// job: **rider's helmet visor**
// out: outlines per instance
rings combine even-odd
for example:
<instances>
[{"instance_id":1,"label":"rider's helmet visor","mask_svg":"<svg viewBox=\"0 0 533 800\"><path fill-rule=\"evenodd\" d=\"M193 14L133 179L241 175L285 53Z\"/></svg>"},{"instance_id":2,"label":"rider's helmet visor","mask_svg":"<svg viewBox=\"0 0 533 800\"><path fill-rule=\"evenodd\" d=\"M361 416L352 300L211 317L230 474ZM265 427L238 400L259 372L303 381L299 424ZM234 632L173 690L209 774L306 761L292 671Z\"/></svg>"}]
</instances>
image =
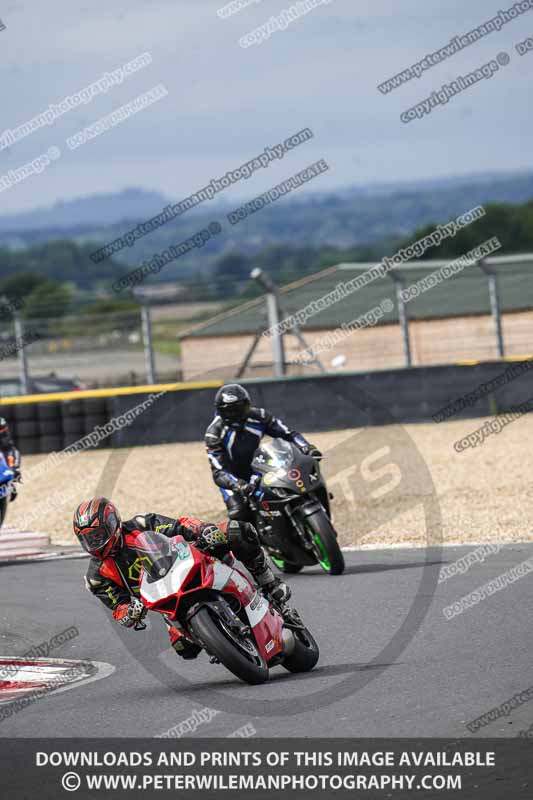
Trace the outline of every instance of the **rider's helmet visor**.
<instances>
[{"instance_id":1,"label":"rider's helmet visor","mask_svg":"<svg viewBox=\"0 0 533 800\"><path fill-rule=\"evenodd\" d=\"M90 554L95 554L103 549L113 536L106 527L102 527L98 528L91 528L80 532L79 540L83 548Z\"/></svg>"},{"instance_id":2,"label":"rider's helmet visor","mask_svg":"<svg viewBox=\"0 0 533 800\"><path fill-rule=\"evenodd\" d=\"M115 537L120 525L115 513L110 513L104 525L82 529L78 533L79 540L83 548L89 553L93 555L100 555L106 547Z\"/></svg>"},{"instance_id":3,"label":"rider's helmet visor","mask_svg":"<svg viewBox=\"0 0 533 800\"><path fill-rule=\"evenodd\" d=\"M222 404L219 407L219 411L224 421L231 423L243 421L247 416L250 410L250 403L246 400L240 400L232 403Z\"/></svg>"}]
</instances>

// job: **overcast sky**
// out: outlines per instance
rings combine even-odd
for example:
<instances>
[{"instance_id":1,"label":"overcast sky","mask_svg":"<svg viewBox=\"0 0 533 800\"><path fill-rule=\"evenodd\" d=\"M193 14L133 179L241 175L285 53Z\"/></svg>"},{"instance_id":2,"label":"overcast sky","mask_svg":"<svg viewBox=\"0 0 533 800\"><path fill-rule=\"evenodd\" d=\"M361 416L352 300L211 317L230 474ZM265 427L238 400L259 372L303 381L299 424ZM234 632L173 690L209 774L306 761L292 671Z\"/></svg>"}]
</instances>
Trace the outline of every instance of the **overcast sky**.
<instances>
[{"instance_id":1,"label":"overcast sky","mask_svg":"<svg viewBox=\"0 0 533 800\"><path fill-rule=\"evenodd\" d=\"M315 137L278 162L225 193L224 199L257 194L318 159L325 158L331 169L306 189L328 190L352 185L439 177L485 171L532 169L531 143L533 51L520 58L514 46L533 33L533 10L385 96L376 85L511 5L500 0L335 0L310 11L259 45L241 48L238 39L290 6L290 0L261 0L225 20L215 14L225 0L51 0L7 0L0 10L5 29L0 32L0 57L3 63L1 131L13 128L147 50L154 61L116 87L0 153L0 176L57 146L62 156L44 171L0 193L0 215L49 205L56 201L135 186L158 190L177 200L304 127L311 127ZM423 118L406 125L399 120L401 113L457 77L486 63L504 51L512 60L490 79L482 81ZM162 82L169 94L108 132L70 152L65 138Z\"/></svg>"}]
</instances>

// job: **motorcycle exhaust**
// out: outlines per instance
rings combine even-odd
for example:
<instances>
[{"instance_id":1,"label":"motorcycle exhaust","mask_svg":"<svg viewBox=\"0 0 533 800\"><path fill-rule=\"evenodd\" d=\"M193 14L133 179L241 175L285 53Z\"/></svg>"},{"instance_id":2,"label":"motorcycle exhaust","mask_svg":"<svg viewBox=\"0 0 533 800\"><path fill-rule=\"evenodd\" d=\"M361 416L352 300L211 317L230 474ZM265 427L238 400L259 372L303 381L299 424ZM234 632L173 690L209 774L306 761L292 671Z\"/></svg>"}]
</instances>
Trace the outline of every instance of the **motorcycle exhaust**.
<instances>
[{"instance_id":1,"label":"motorcycle exhaust","mask_svg":"<svg viewBox=\"0 0 533 800\"><path fill-rule=\"evenodd\" d=\"M285 656L290 656L294 652L295 644L295 638L293 632L289 628L284 627L282 631L282 640L283 652Z\"/></svg>"}]
</instances>

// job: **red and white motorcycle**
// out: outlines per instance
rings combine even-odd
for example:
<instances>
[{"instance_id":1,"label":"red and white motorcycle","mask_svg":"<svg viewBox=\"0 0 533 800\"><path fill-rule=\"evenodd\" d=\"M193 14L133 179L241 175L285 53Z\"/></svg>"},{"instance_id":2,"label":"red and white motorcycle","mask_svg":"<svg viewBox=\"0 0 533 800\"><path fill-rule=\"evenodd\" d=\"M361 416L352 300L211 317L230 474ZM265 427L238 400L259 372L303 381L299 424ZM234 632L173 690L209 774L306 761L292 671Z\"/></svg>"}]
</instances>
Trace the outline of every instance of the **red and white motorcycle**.
<instances>
[{"instance_id":1,"label":"red and white motorcycle","mask_svg":"<svg viewBox=\"0 0 533 800\"><path fill-rule=\"evenodd\" d=\"M147 609L163 614L167 620L190 640L203 648L211 657L212 663L221 663L236 676L250 684L260 684L268 679L270 668L279 664L291 672L304 672L312 669L318 661L319 649L313 637L303 624L297 611L276 605L259 591L243 572L200 551L181 536L170 538L154 532L145 532L137 537L136 550L143 564L140 589L140 598Z\"/></svg>"}]
</instances>

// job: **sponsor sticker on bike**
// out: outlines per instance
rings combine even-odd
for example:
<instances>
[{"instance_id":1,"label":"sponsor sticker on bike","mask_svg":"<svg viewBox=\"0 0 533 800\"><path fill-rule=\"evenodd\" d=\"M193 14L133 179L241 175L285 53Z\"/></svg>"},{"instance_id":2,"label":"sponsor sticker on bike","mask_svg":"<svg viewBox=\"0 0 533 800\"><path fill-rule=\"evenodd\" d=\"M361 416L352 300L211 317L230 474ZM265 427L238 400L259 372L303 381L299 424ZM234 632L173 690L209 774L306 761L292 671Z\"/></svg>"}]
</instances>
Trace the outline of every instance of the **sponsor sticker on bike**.
<instances>
[{"instance_id":1,"label":"sponsor sticker on bike","mask_svg":"<svg viewBox=\"0 0 533 800\"><path fill-rule=\"evenodd\" d=\"M185 560L190 557L191 553L189 545L179 541L175 548L176 554L178 559Z\"/></svg>"},{"instance_id":2,"label":"sponsor sticker on bike","mask_svg":"<svg viewBox=\"0 0 533 800\"><path fill-rule=\"evenodd\" d=\"M257 591L251 602L249 607L251 612L256 610L256 609L260 607L261 603L264 599L262 595L258 592Z\"/></svg>"}]
</instances>

